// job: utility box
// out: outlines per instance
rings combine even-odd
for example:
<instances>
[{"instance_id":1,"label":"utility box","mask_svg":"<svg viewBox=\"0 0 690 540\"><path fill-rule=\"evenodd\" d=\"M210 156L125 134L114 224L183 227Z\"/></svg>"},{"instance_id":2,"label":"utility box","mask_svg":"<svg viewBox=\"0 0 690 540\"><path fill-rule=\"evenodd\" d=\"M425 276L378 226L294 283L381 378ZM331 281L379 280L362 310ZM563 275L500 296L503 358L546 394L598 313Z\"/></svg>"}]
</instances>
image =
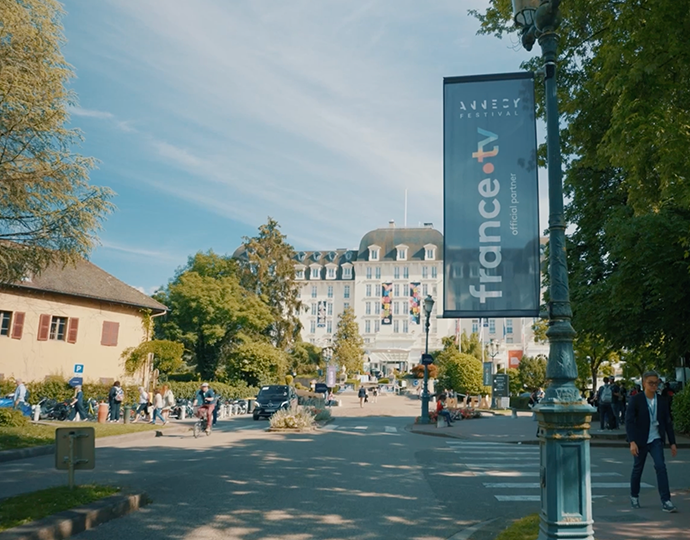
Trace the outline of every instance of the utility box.
<instances>
[{"instance_id":1,"label":"utility box","mask_svg":"<svg viewBox=\"0 0 690 540\"><path fill-rule=\"evenodd\" d=\"M56 428L55 443L56 448L55 457L56 462L55 467L59 470L86 470L95 468L95 431L93 427L81 427L77 428Z\"/></svg>"}]
</instances>

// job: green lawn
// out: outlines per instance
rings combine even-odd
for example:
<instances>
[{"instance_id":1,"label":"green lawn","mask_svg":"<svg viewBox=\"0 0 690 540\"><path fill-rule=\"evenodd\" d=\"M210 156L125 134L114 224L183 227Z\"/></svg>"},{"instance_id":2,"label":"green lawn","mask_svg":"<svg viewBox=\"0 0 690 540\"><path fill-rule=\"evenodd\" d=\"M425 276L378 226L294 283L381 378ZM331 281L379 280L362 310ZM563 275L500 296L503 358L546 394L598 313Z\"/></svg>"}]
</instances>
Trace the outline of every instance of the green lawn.
<instances>
[{"instance_id":1,"label":"green lawn","mask_svg":"<svg viewBox=\"0 0 690 540\"><path fill-rule=\"evenodd\" d=\"M117 493L119 488L109 486L85 485L70 489L66 486L62 486L24 494L0 501L0 531L26 524L63 511L82 506Z\"/></svg>"},{"instance_id":2,"label":"green lawn","mask_svg":"<svg viewBox=\"0 0 690 540\"><path fill-rule=\"evenodd\" d=\"M538 536L540 519L538 514L533 514L514 522L512 525L498 535L494 540L536 540Z\"/></svg>"},{"instance_id":3,"label":"green lawn","mask_svg":"<svg viewBox=\"0 0 690 540\"><path fill-rule=\"evenodd\" d=\"M157 429L161 429L161 425L155 426L148 424L100 424L92 422L55 422L48 424L34 424L24 427L0 427L0 450L16 449L53 444L55 437L55 429L59 427L95 427L96 437L102 437L132 433Z\"/></svg>"}]
</instances>

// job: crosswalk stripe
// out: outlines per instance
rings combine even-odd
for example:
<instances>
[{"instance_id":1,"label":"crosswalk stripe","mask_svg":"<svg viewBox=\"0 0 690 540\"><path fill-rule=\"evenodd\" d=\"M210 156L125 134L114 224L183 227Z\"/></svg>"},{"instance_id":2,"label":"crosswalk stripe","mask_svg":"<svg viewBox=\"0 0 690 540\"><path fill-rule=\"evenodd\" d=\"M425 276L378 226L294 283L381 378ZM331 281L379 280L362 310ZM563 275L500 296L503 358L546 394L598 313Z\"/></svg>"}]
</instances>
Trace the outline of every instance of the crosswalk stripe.
<instances>
[{"instance_id":1,"label":"crosswalk stripe","mask_svg":"<svg viewBox=\"0 0 690 540\"><path fill-rule=\"evenodd\" d=\"M397 428L390 426L385 426L385 428L384 428L387 433L395 433L397 432Z\"/></svg>"},{"instance_id":2,"label":"crosswalk stripe","mask_svg":"<svg viewBox=\"0 0 690 540\"><path fill-rule=\"evenodd\" d=\"M512 495L508 496L504 495L495 495L496 499L501 502L539 502L541 495ZM599 498L603 498L605 495L593 495L592 498L594 499Z\"/></svg>"},{"instance_id":3,"label":"crosswalk stripe","mask_svg":"<svg viewBox=\"0 0 690 540\"><path fill-rule=\"evenodd\" d=\"M454 453L462 455L466 455L470 457L474 457L476 455L506 455L506 452L485 450L486 451L477 450L473 450L469 451L465 450L453 450ZM511 452L512 455L529 456L538 456L540 452L536 451L529 451L525 451Z\"/></svg>"},{"instance_id":4,"label":"crosswalk stripe","mask_svg":"<svg viewBox=\"0 0 690 540\"><path fill-rule=\"evenodd\" d=\"M512 448L538 448L540 445L523 445L515 443L486 442L453 440L449 440L445 443L452 446L465 446L488 447L495 446L493 447Z\"/></svg>"},{"instance_id":5,"label":"crosswalk stripe","mask_svg":"<svg viewBox=\"0 0 690 540\"><path fill-rule=\"evenodd\" d=\"M328 424L321 429L326 430L335 430L339 428L341 426L333 424Z\"/></svg>"},{"instance_id":6,"label":"crosswalk stripe","mask_svg":"<svg viewBox=\"0 0 690 540\"><path fill-rule=\"evenodd\" d=\"M539 472L523 471L497 470L488 470L483 471L472 471L472 474L476 476L517 477L539 477L540 473ZM605 472L603 473L591 473L591 477L600 477L623 476L619 473L611 472Z\"/></svg>"},{"instance_id":7,"label":"crosswalk stripe","mask_svg":"<svg viewBox=\"0 0 690 540\"><path fill-rule=\"evenodd\" d=\"M352 429L359 430L367 430L368 428L368 426L357 426Z\"/></svg>"},{"instance_id":8,"label":"crosswalk stripe","mask_svg":"<svg viewBox=\"0 0 690 540\"><path fill-rule=\"evenodd\" d=\"M541 486L538 482L532 483L526 482L524 483L486 483L482 484L487 488L492 489L537 489ZM614 482L593 482L591 485L592 488L601 489L629 489L631 483L627 482L622 482L618 483ZM650 488L654 486L645 483L641 483L641 487L646 488Z\"/></svg>"}]
</instances>

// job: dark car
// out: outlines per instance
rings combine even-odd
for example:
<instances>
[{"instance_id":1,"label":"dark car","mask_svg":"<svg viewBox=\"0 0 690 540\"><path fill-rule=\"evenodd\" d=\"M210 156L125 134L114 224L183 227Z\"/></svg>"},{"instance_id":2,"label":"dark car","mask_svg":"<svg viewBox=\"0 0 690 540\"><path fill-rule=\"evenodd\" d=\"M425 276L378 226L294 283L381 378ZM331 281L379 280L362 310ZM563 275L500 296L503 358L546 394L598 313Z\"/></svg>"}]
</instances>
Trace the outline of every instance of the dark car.
<instances>
[{"instance_id":1,"label":"dark car","mask_svg":"<svg viewBox=\"0 0 690 540\"><path fill-rule=\"evenodd\" d=\"M261 418L269 418L277 411L281 409L286 409L297 404L298 397L293 387L286 385L270 385L262 387L257 397L256 405L253 411L253 419L258 420Z\"/></svg>"}]
</instances>

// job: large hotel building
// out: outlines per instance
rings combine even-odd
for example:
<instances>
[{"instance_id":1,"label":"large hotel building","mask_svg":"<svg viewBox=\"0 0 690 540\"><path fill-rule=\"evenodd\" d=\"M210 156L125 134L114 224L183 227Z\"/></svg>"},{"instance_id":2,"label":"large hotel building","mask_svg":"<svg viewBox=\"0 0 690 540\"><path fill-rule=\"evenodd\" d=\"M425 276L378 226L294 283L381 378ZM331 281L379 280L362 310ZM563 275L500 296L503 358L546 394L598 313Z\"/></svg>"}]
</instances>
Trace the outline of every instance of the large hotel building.
<instances>
[{"instance_id":1,"label":"large hotel building","mask_svg":"<svg viewBox=\"0 0 690 540\"><path fill-rule=\"evenodd\" d=\"M535 356L549 352L545 344L535 343L532 329L533 319L512 318L498 319L443 319L443 235L430 224L417 228L397 228L392 221L388 227L371 231L364 235L357 249L336 249L320 251L299 251L296 256L296 278L301 284L300 299L304 307L300 314L303 340L323 347L331 344L339 316L347 306L353 308L366 349L365 369L386 374L395 369L406 371L418 364L425 347L425 325L424 298L430 294L436 301L430 319L429 350L441 349L443 336L478 333L487 345L492 341L495 367L516 367L523 356Z\"/></svg>"}]
</instances>

